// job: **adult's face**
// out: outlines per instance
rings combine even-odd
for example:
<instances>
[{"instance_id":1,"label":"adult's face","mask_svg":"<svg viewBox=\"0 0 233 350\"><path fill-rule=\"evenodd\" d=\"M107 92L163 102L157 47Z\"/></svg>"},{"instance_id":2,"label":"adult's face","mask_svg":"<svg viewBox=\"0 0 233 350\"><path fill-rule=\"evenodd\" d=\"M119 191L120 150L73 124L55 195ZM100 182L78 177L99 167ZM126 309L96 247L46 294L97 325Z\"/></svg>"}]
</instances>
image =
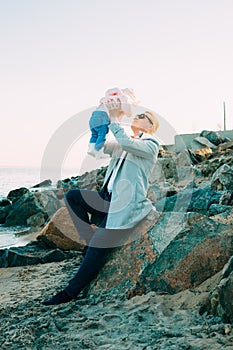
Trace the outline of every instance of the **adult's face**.
<instances>
[{"instance_id":1,"label":"adult's face","mask_svg":"<svg viewBox=\"0 0 233 350\"><path fill-rule=\"evenodd\" d=\"M143 113L135 116L131 124L131 128L134 130L135 129L140 130L138 131L150 132L150 131L153 127L153 123L151 119L149 114L145 113Z\"/></svg>"}]
</instances>

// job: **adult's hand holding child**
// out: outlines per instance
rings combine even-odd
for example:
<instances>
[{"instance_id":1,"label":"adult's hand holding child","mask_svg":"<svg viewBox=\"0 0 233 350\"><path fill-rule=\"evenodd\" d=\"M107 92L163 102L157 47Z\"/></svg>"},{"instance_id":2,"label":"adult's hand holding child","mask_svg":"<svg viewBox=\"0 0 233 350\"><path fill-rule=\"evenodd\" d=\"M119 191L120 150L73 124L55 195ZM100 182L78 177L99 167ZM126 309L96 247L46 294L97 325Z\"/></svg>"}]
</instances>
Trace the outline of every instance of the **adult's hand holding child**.
<instances>
[{"instance_id":1,"label":"adult's hand holding child","mask_svg":"<svg viewBox=\"0 0 233 350\"><path fill-rule=\"evenodd\" d=\"M121 109L121 103L119 99L117 101L115 100L110 100L105 104L109 112L109 117L112 123L113 122L119 122L122 117L124 113Z\"/></svg>"}]
</instances>

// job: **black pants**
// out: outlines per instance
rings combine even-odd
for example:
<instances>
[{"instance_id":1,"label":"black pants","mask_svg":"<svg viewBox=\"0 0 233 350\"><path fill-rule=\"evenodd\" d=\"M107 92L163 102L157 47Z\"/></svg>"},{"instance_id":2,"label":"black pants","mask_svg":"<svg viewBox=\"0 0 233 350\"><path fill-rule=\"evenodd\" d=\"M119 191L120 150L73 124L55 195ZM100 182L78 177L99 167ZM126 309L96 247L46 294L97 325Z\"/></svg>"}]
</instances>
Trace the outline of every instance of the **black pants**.
<instances>
[{"instance_id":1,"label":"black pants","mask_svg":"<svg viewBox=\"0 0 233 350\"><path fill-rule=\"evenodd\" d=\"M86 240L88 247L82 263L77 272L65 288L65 290L70 297L76 298L83 288L93 280L103 265L105 260L106 254L114 247L122 245L130 234L131 230L127 229L105 229L111 198L107 191L99 191L101 192L78 189L74 189L67 192L65 196L65 201L70 214L76 228L81 238ZM94 233L88 214L97 215L101 218L101 223Z\"/></svg>"}]
</instances>

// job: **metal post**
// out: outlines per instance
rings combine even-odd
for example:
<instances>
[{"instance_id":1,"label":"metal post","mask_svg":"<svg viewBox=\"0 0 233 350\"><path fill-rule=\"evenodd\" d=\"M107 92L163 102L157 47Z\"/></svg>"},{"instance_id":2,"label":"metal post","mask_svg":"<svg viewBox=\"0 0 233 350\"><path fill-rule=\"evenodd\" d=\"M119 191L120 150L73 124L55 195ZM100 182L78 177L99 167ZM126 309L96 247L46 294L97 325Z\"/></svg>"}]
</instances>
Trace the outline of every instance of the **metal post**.
<instances>
[{"instance_id":1,"label":"metal post","mask_svg":"<svg viewBox=\"0 0 233 350\"><path fill-rule=\"evenodd\" d=\"M226 131L226 110L225 101L223 102L223 106L224 120L224 131Z\"/></svg>"}]
</instances>

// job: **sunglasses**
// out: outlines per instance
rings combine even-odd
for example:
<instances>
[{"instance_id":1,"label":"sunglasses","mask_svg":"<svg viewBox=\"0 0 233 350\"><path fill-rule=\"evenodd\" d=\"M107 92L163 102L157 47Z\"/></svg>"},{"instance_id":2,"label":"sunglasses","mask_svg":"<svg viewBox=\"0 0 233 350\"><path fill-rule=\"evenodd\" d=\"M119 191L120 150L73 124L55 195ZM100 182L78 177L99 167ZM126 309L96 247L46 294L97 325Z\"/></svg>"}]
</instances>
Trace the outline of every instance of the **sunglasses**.
<instances>
[{"instance_id":1,"label":"sunglasses","mask_svg":"<svg viewBox=\"0 0 233 350\"><path fill-rule=\"evenodd\" d=\"M140 114L135 116L137 117L135 118L143 119L147 118L149 122L153 125L153 123L151 119L150 120L150 116L149 118L146 114Z\"/></svg>"}]
</instances>

